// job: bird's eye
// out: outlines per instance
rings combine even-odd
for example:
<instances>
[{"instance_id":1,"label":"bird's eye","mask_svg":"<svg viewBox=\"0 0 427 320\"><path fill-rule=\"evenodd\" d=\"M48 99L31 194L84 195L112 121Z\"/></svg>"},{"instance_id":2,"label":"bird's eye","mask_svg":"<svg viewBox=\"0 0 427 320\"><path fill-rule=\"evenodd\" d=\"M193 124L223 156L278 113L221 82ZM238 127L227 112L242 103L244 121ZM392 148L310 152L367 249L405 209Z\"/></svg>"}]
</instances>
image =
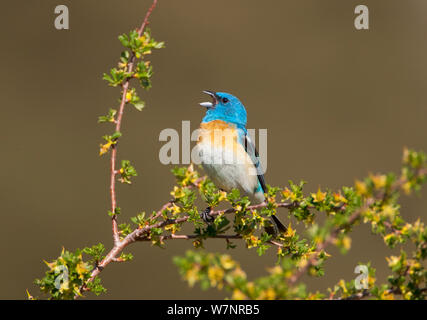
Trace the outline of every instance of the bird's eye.
<instances>
[{"instance_id":1,"label":"bird's eye","mask_svg":"<svg viewBox=\"0 0 427 320\"><path fill-rule=\"evenodd\" d=\"M229 99L224 97L223 99L222 97L222 102L225 104L229 102Z\"/></svg>"}]
</instances>

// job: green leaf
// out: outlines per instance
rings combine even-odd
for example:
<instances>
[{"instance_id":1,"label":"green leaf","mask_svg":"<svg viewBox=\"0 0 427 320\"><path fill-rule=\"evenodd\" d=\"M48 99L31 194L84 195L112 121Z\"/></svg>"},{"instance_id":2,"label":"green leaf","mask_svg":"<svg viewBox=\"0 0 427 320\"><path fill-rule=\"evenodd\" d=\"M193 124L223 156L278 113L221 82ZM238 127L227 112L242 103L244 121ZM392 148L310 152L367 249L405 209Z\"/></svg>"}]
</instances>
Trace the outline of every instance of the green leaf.
<instances>
[{"instance_id":1,"label":"green leaf","mask_svg":"<svg viewBox=\"0 0 427 320\"><path fill-rule=\"evenodd\" d=\"M113 122L115 122L115 120L114 118L117 112L115 109L110 108L109 111L109 113L105 116L99 116L98 119L98 123Z\"/></svg>"},{"instance_id":2,"label":"green leaf","mask_svg":"<svg viewBox=\"0 0 427 320\"><path fill-rule=\"evenodd\" d=\"M137 102L133 104L135 108L139 111L143 111L141 110L145 107L145 103L142 101L138 101L140 102Z\"/></svg>"}]
</instances>

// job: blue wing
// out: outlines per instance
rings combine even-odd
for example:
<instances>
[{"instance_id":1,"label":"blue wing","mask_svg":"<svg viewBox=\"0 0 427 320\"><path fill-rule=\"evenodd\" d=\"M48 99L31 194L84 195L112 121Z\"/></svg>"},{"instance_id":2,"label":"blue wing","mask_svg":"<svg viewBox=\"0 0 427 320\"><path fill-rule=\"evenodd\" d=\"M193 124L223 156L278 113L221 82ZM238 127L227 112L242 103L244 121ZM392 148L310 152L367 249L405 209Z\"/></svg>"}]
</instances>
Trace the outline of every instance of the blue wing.
<instances>
[{"instance_id":1,"label":"blue wing","mask_svg":"<svg viewBox=\"0 0 427 320\"><path fill-rule=\"evenodd\" d=\"M255 167L257 171L258 181L258 186L255 192L260 192L267 193L267 189L263 172L260 161L258 152L251 140L246 130L239 132L240 143L242 143L246 151ZM272 215L271 218L280 232L285 232L288 230L275 215Z\"/></svg>"},{"instance_id":2,"label":"blue wing","mask_svg":"<svg viewBox=\"0 0 427 320\"><path fill-rule=\"evenodd\" d=\"M241 130L243 131L239 131L239 138L241 144L243 145L246 152L249 156L256 169L258 178L258 186L256 191L261 191L266 194L267 190L267 189L263 172L258 152L250 138L246 130L245 131Z\"/></svg>"}]
</instances>

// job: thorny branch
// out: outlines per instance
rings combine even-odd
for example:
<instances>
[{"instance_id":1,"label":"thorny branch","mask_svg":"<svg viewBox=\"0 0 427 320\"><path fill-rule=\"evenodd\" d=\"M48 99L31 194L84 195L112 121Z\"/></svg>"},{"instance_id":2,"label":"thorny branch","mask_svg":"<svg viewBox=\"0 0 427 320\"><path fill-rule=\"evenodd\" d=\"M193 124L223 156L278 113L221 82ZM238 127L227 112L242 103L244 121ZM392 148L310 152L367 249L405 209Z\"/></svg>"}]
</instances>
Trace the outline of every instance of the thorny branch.
<instances>
[{"instance_id":1,"label":"thorny branch","mask_svg":"<svg viewBox=\"0 0 427 320\"><path fill-rule=\"evenodd\" d=\"M99 264L96 267L93 271L89 282L93 280L103 267L115 259L118 253L120 253L127 244L120 241L116 211L117 207L116 184L116 175L120 172L116 169L117 151L117 144L112 145L110 164L110 192L111 202L112 222L112 231L114 244L113 248L104 260ZM122 87L122 95L117 117L115 121L115 131L120 132L124 110L126 103L126 97L131 79L128 78L124 80ZM148 24L152 12L156 7L158 0L154 0L150 8L149 8L141 25L138 31L138 36L141 36L145 28ZM128 73L131 74L134 68L135 54L132 53L128 66ZM81 292L86 290L86 284L81 288Z\"/></svg>"},{"instance_id":2,"label":"thorny branch","mask_svg":"<svg viewBox=\"0 0 427 320\"><path fill-rule=\"evenodd\" d=\"M118 242L102 261L98 265L93 271L89 282L93 280L108 264L117 260L117 256L130 244L139 241L148 241L149 239L144 236L148 235L153 228L163 228L172 224L181 224L185 222L190 218L188 214L176 219L167 219L145 227L136 229L126 236L123 240ZM384 194L377 194L376 196L365 199L365 203L349 217L346 227L351 227L357 222L363 212L372 205L375 201L383 199ZM312 255L314 256L289 279L289 284L294 285L307 271L310 267L316 264L317 260L317 255ZM333 229L329 236L322 242L317 245L316 252L320 252L333 243L341 231L345 227L341 226ZM160 240L187 239L195 239L198 235L170 235L166 236L162 236ZM231 214L235 212L235 208L228 208L230 209L212 211L209 215L214 216L222 214ZM162 212L174 204L174 200L171 200L161 207L154 216L156 218L162 215ZM285 208L290 209L299 205L295 202L276 203L277 208ZM407 181L400 179L392 186L388 192L392 192L398 190ZM217 235L210 238L235 239L241 239L241 235ZM266 207L266 202L261 204L253 205L247 207L248 210L254 210ZM279 247L284 246L280 243L272 240L269 243ZM202 179L198 179L192 187L197 187ZM427 174L427 170L422 170L417 174L422 175ZM345 205L338 209L345 210Z\"/></svg>"},{"instance_id":3,"label":"thorny branch","mask_svg":"<svg viewBox=\"0 0 427 320\"><path fill-rule=\"evenodd\" d=\"M136 229L122 240L117 242L111 250L101 262L96 267L92 272L91 277L88 282L90 282L109 264L116 261L119 254L129 245L137 241L146 241L149 239L143 238L154 228L161 228L173 224L181 224L187 221L190 217L187 215L176 219L169 219L141 228ZM164 240L173 239L191 239L197 237L194 235L178 235L172 236L163 237ZM230 214L235 212L235 209L229 208L231 209L212 211L209 215L215 216L222 214ZM212 238L235 239L239 239L242 237L238 235L218 235ZM154 217L159 217L163 211L173 204L173 201L169 201L158 211ZM249 206L248 209L251 210L259 209L267 206L266 202L258 205ZM276 205L279 207L290 208L296 204L290 203L280 203ZM269 243L279 247L283 245L273 240ZM86 285L81 291L86 291Z\"/></svg>"},{"instance_id":4,"label":"thorny branch","mask_svg":"<svg viewBox=\"0 0 427 320\"><path fill-rule=\"evenodd\" d=\"M381 193L371 198L366 199L364 204L350 216L347 225L350 227L356 223L364 211L370 207L376 200L383 200L385 196L385 193ZM290 285L294 285L307 271L311 266L315 265L317 261L317 257L315 255L310 259L309 259L305 265L301 268L290 278L289 283ZM329 236L322 242L317 245L316 252L321 252L322 251L336 240L343 227L339 227L332 230ZM396 191L400 188L407 182L406 179L401 178L395 182L388 192L392 192ZM427 174L427 170L424 169L417 172L417 175L421 176Z\"/></svg>"},{"instance_id":5,"label":"thorny branch","mask_svg":"<svg viewBox=\"0 0 427 320\"><path fill-rule=\"evenodd\" d=\"M95 279L106 266L112 262L121 262L120 253L129 245L138 241L150 241L149 235L151 230L155 228L162 228L174 224L182 224L190 219L190 215L185 215L175 219L166 218L162 221L149 225L135 229L121 240L117 220L117 212L116 177L120 171L116 169L117 153L117 144L112 145L110 164L110 189L112 220L113 248L108 253L94 268L89 279L80 289L80 293L89 290L87 285ZM343 229L351 227L357 222L365 210L367 210L375 201L380 201L387 195L383 194L377 194L373 196L366 198L361 206L351 214L347 221L346 225L337 227L333 229L323 242L318 243L315 252L318 253L325 250L324 249L335 242ZM131 78L126 78L121 85L122 89L122 95L115 125L115 131L120 133L124 110L127 101L126 97L129 89L129 85ZM300 278L305 274L309 268L315 265L319 261L316 253L307 262L290 277L289 284L291 286L295 285ZM197 239L201 235L193 234L188 235L182 234L160 235L160 241L169 240L182 240ZM150 16L157 4L158 0L154 0L151 6L148 10L140 27L137 31L139 36L141 36L149 22ZM156 212L152 218L153 221L162 216L163 212L173 206L176 200L171 200L166 203ZM213 236L206 238L213 238L229 240L232 239L240 239L244 238L240 234L228 235L222 234ZM274 204L278 208L283 208L292 209L299 206L299 202L285 202ZM237 211L233 208L213 211L209 214L213 217L224 214L231 214ZM399 178L387 192L393 192L402 187L407 181ZM127 69L128 73L131 75L135 64L135 54L132 52ZM363 299L371 294L368 290L345 299ZM247 206L247 210L255 210L267 207L267 202L255 205ZM283 247L283 244L274 240L270 240L269 243L278 247ZM202 178L194 182L191 187L198 187ZM347 207L343 204L337 211L344 211ZM424 169L419 175L425 175L427 173Z\"/></svg>"},{"instance_id":6,"label":"thorny branch","mask_svg":"<svg viewBox=\"0 0 427 320\"><path fill-rule=\"evenodd\" d=\"M116 212L117 206L117 201L115 185L116 185L116 175L118 174L118 170L116 170L117 148L116 144L112 146L110 165L110 186L111 208L111 212L113 213L112 220L112 229L114 244L117 245L120 243ZM120 132L124 110L126 103L126 95L128 91L130 79L128 78L123 82L122 87L122 95L117 118L115 122L116 123L115 130L116 132ZM138 36L141 36L144 30L148 23L148 20L152 12L157 4L158 0L154 0L151 6L148 10L146 14L142 24L138 30ZM135 56L133 53L128 64L128 73L131 74L134 68Z\"/></svg>"}]
</instances>

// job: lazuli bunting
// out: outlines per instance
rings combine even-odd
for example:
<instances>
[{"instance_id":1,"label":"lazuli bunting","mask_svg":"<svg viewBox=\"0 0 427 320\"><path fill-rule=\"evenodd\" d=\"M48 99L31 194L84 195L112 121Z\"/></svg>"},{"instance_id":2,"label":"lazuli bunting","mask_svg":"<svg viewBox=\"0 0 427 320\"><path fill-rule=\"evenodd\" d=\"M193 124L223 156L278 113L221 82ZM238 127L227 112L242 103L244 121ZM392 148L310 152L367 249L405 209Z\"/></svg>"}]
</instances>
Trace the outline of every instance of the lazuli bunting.
<instances>
[{"instance_id":1,"label":"lazuli bunting","mask_svg":"<svg viewBox=\"0 0 427 320\"><path fill-rule=\"evenodd\" d=\"M246 128L247 114L244 106L236 97L230 94L221 92L202 91L212 97L212 102L204 102L199 104L206 108L206 114L201 123L197 146L201 164L209 177L217 187L225 191L230 191L234 188L238 189L243 196L247 196L253 204L264 203L267 190L263 173L257 151L249 136ZM275 226L275 231L286 232L286 227L272 214L271 218ZM212 217L208 216L211 208L207 208L202 215L205 221L212 221Z\"/></svg>"}]
</instances>

